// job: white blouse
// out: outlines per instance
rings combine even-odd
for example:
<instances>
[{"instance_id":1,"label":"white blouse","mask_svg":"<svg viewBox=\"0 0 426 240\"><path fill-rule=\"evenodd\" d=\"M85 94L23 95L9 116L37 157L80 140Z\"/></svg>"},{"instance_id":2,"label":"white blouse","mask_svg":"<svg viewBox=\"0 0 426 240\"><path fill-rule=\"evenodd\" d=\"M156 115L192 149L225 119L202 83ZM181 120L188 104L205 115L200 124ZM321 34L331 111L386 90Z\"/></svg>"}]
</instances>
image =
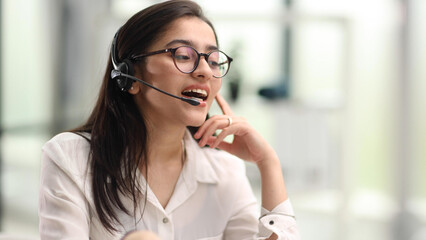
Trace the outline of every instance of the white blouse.
<instances>
[{"instance_id":1,"label":"white blouse","mask_svg":"<svg viewBox=\"0 0 426 240\"><path fill-rule=\"evenodd\" d=\"M200 148L187 131L184 138L186 155L184 166L172 196L164 209L150 188L145 189L146 183L142 173L138 175L144 193L147 192L147 202L144 209L144 199L141 199L140 207L134 213L131 199L121 196L132 216L116 210L121 224L114 224L118 231L110 233L103 227L96 214L92 192L90 173L87 168L90 147L88 141L82 137L72 133L61 133L50 140L43 147L39 201L39 227L42 240L54 239L99 240L118 240L128 232L136 229L154 231L163 240L221 239L232 240L255 239L269 236L273 230L283 239L296 240L299 236L291 204L288 199L269 212L262 208L262 216L259 221L259 209L246 175L243 161L223 151L207 148Z\"/></svg>"}]
</instances>

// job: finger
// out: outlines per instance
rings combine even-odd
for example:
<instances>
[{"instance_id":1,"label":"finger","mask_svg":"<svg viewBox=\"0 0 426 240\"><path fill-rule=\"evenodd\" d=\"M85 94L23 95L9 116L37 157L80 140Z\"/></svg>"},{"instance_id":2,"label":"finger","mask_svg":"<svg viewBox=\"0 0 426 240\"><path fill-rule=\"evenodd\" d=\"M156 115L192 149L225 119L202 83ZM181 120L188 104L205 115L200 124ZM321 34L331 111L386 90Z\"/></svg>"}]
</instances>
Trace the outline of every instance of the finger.
<instances>
[{"instance_id":1,"label":"finger","mask_svg":"<svg viewBox=\"0 0 426 240\"><path fill-rule=\"evenodd\" d=\"M219 143L215 148L217 148L223 150L232 154L233 145L230 143L223 141Z\"/></svg>"},{"instance_id":2,"label":"finger","mask_svg":"<svg viewBox=\"0 0 426 240\"><path fill-rule=\"evenodd\" d=\"M221 133L219 134L218 135L213 143L211 143L211 146L214 148L218 147L219 144L224 141L224 139L228 136L233 135L234 126L230 126L228 127L223 129Z\"/></svg>"},{"instance_id":3,"label":"finger","mask_svg":"<svg viewBox=\"0 0 426 240\"><path fill-rule=\"evenodd\" d=\"M194 136L196 139L200 139L204 134L205 130L209 127L212 122L216 117L217 116L213 116L208 119L199 127L197 131L194 135Z\"/></svg>"},{"instance_id":4,"label":"finger","mask_svg":"<svg viewBox=\"0 0 426 240\"><path fill-rule=\"evenodd\" d=\"M214 142L216 141L216 137L211 137L208 143L211 148L214 148L222 150L234 155L236 155L238 151L238 147L236 147L232 144L234 143L229 143L225 141L221 141L217 146L213 147Z\"/></svg>"},{"instance_id":5,"label":"finger","mask_svg":"<svg viewBox=\"0 0 426 240\"><path fill-rule=\"evenodd\" d=\"M207 120L202 124L194 135L194 136L196 139L200 139L205 133L205 131L211 127L214 124L218 122L222 122L221 123L220 127L218 125L218 128L222 128L227 127L225 126L229 125L229 121L227 117L223 115L216 115L214 116L213 116Z\"/></svg>"},{"instance_id":6,"label":"finger","mask_svg":"<svg viewBox=\"0 0 426 240\"><path fill-rule=\"evenodd\" d=\"M222 129L228 126L228 120L222 115L218 116L215 116L214 119L210 119L203 124L202 129L200 129L199 133L201 135L196 135L201 137L199 144L201 146L205 146L207 143L209 139L218 129Z\"/></svg>"},{"instance_id":7,"label":"finger","mask_svg":"<svg viewBox=\"0 0 426 240\"><path fill-rule=\"evenodd\" d=\"M222 96L218 93L216 96L216 100L224 115L227 115L232 116L233 114L231 107L229 105Z\"/></svg>"},{"instance_id":8,"label":"finger","mask_svg":"<svg viewBox=\"0 0 426 240\"><path fill-rule=\"evenodd\" d=\"M212 137L215 132L217 129L217 124L211 124L205 131L202 136L202 137L199 142L199 146L202 147L206 145L210 137Z\"/></svg>"},{"instance_id":9,"label":"finger","mask_svg":"<svg viewBox=\"0 0 426 240\"><path fill-rule=\"evenodd\" d=\"M213 137L210 137L207 143L211 148L217 148L228 152L232 151L232 143L230 143L223 141L218 142L218 144L214 144L217 142L217 137L211 136Z\"/></svg>"},{"instance_id":10,"label":"finger","mask_svg":"<svg viewBox=\"0 0 426 240\"><path fill-rule=\"evenodd\" d=\"M213 146L216 140L216 136L211 136L208 138L207 145L210 146L212 149L213 147Z\"/></svg>"},{"instance_id":11,"label":"finger","mask_svg":"<svg viewBox=\"0 0 426 240\"><path fill-rule=\"evenodd\" d=\"M204 135L204 133L215 120L216 118L217 120L217 116L213 116L208 119L199 127L197 131L194 135L194 136L196 139L200 139L200 142L201 140L200 138Z\"/></svg>"}]
</instances>

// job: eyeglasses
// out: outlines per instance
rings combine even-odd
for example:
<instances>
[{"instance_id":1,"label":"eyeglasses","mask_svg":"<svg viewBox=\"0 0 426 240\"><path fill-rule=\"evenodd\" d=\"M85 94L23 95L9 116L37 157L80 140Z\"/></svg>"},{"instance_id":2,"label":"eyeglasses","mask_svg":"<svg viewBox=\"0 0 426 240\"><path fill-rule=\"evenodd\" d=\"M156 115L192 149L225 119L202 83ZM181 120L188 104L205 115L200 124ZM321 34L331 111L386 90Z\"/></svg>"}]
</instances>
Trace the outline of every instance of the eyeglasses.
<instances>
[{"instance_id":1,"label":"eyeglasses","mask_svg":"<svg viewBox=\"0 0 426 240\"><path fill-rule=\"evenodd\" d=\"M200 53L192 47L188 46L181 46L179 47L166 49L152 52L131 57L131 60L136 62L146 57L158 54L170 52L172 56L174 63L176 67L180 72L189 74L195 71L199 64L201 56L204 57L213 73L213 77L220 78L226 75L230 67L230 63L234 60L223 52L219 50L214 50L208 53Z\"/></svg>"}]
</instances>

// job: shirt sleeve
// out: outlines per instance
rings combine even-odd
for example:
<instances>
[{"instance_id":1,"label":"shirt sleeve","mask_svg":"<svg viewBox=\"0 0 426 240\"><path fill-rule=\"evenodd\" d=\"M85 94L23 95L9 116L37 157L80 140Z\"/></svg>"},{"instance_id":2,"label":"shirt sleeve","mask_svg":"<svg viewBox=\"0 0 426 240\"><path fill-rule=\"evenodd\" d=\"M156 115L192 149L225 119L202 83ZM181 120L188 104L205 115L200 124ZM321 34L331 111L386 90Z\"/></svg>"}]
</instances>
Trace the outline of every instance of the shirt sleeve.
<instances>
[{"instance_id":1,"label":"shirt sleeve","mask_svg":"<svg viewBox=\"0 0 426 240\"><path fill-rule=\"evenodd\" d=\"M299 240L300 238L293 209L291 203L289 199L288 199L278 205L271 211L269 211L262 207L261 212L261 216L259 219L259 238L262 239L269 237L273 232L278 236L278 240Z\"/></svg>"},{"instance_id":2,"label":"shirt sleeve","mask_svg":"<svg viewBox=\"0 0 426 240\"><path fill-rule=\"evenodd\" d=\"M39 227L41 239L44 240L56 239L79 240L89 239L89 222L88 205L83 193L72 178L61 168L43 151L40 181L39 202Z\"/></svg>"},{"instance_id":3,"label":"shirt sleeve","mask_svg":"<svg viewBox=\"0 0 426 240\"><path fill-rule=\"evenodd\" d=\"M245 177L238 182L238 187L236 187L238 193L233 205L233 213L228 223L222 239L231 240L240 240L267 239L273 232L279 237L278 240L300 240L300 238L294 215L294 212L290 200L288 199L279 204L271 211L262 208L260 219L259 216L259 206L254 195L250 184L247 178Z\"/></svg>"}]
</instances>

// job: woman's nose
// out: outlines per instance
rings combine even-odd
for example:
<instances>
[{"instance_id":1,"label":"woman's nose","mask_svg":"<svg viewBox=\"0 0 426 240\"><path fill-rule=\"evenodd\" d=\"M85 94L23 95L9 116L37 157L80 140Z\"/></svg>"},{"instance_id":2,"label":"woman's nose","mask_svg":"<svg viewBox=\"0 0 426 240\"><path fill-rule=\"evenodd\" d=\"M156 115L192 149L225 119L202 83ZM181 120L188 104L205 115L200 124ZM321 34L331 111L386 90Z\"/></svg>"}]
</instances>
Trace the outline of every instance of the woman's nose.
<instances>
[{"instance_id":1,"label":"woman's nose","mask_svg":"<svg viewBox=\"0 0 426 240\"><path fill-rule=\"evenodd\" d=\"M202 78L207 80L213 77L213 72L209 65L207 61L206 56L200 56L199 64L192 74L193 74L194 77L198 78Z\"/></svg>"}]
</instances>

